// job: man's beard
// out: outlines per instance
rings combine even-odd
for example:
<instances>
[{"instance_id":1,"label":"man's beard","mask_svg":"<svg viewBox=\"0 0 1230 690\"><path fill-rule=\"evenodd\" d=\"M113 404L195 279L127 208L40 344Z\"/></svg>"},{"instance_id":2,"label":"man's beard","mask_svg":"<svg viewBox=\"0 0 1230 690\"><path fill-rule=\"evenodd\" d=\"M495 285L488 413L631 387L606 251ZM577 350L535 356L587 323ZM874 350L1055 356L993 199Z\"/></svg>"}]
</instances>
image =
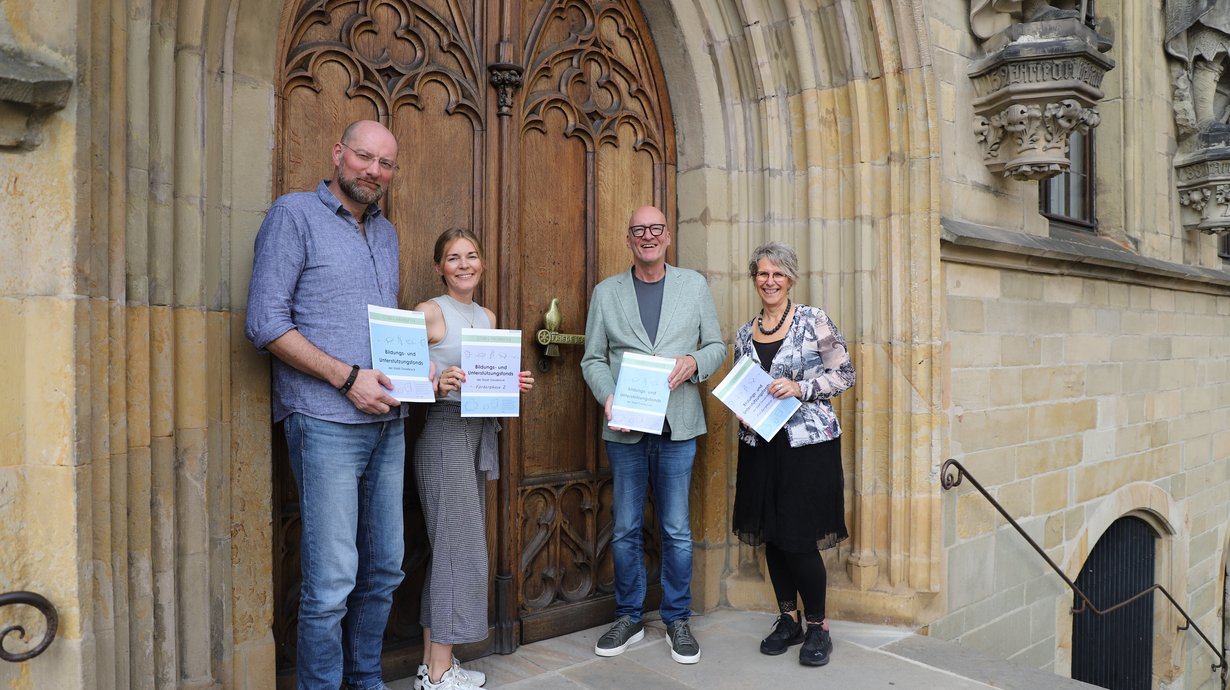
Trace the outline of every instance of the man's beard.
<instances>
[{"instance_id":1,"label":"man's beard","mask_svg":"<svg viewBox=\"0 0 1230 690\"><path fill-rule=\"evenodd\" d=\"M378 185L374 190L360 185L358 178L346 178L339 169L337 176L340 188L353 200L365 205L369 205L378 202L384 193L385 189L382 185Z\"/></svg>"}]
</instances>

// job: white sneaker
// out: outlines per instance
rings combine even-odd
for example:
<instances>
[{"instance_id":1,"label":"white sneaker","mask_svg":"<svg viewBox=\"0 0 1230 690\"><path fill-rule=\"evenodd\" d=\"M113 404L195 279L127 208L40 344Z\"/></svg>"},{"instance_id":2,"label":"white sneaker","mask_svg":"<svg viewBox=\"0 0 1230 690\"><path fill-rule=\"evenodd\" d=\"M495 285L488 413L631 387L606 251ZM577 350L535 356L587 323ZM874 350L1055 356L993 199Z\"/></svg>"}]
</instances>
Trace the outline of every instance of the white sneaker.
<instances>
[{"instance_id":1,"label":"white sneaker","mask_svg":"<svg viewBox=\"0 0 1230 690\"><path fill-rule=\"evenodd\" d=\"M454 656L452 659L452 670L461 675L466 681L475 686L484 686L486 681L485 673L475 669L466 669L462 668L458 659Z\"/></svg>"},{"instance_id":2,"label":"white sneaker","mask_svg":"<svg viewBox=\"0 0 1230 690\"><path fill-rule=\"evenodd\" d=\"M463 678L472 685L481 687L485 685L486 677L483 672L476 670L462 668L456 657L452 658L452 669L460 673ZM423 690L424 684L429 678L428 666L425 664L420 664L417 670L413 686L413 690Z\"/></svg>"},{"instance_id":3,"label":"white sneaker","mask_svg":"<svg viewBox=\"0 0 1230 690\"><path fill-rule=\"evenodd\" d=\"M444 673L439 683L432 683L429 677L423 681L422 686L423 690L476 690L480 687L469 681L468 677L462 674L467 673L458 666L454 666Z\"/></svg>"}]
</instances>

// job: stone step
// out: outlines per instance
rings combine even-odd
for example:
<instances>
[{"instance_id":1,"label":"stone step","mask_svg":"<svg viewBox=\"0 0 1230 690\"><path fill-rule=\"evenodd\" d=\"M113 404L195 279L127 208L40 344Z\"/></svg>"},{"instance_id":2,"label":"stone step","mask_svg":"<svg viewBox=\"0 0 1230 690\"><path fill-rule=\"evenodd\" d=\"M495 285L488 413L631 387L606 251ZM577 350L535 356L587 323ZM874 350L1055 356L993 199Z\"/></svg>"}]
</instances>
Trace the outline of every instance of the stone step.
<instances>
[{"instance_id":1,"label":"stone step","mask_svg":"<svg viewBox=\"0 0 1230 690\"><path fill-rule=\"evenodd\" d=\"M1057 690L1086 690L1098 688L1093 685L990 656L980 651L954 643L920 635L911 635L880 647L881 651L951 672L958 676L981 682L990 687L1005 690L1036 690L1042 688Z\"/></svg>"}]
</instances>

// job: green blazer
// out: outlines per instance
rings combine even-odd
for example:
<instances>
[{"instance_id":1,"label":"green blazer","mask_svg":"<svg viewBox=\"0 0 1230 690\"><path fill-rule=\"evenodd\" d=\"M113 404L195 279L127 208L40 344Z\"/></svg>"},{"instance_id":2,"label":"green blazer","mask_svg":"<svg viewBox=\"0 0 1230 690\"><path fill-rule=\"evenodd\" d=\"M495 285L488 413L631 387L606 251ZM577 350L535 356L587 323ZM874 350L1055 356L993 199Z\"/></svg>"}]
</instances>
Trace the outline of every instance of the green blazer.
<instances>
[{"instance_id":1,"label":"green blazer","mask_svg":"<svg viewBox=\"0 0 1230 690\"><path fill-rule=\"evenodd\" d=\"M698 385L718 369L725 358L727 348L722 338L714 304L705 279L698 272L667 265L662 305L656 341L651 343L641 321L631 270L625 271L603 280L594 289L587 319L585 348L581 363L583 376L601 407L614 392L623 354L629 352L676 358L691 354L697 364L697 373L691 380L677 387L670 395L666 416L673 440L686 440L705 433L706 427ZM644 434L638 432L617 432L607 428L604 415L602 439L624 443L637 443Z\"/></svg>"}]
</instances>

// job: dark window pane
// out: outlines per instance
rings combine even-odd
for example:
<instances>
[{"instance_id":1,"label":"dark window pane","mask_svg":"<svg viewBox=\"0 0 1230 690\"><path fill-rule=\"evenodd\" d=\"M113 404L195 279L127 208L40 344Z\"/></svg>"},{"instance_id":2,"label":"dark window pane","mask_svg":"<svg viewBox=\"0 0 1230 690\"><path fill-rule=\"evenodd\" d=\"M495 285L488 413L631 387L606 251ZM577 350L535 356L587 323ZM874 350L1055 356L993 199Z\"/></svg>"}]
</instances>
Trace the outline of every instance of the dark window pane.
<instances>
[{"instance_id":1,"label":"dark window pane","mask_svg":"<svg viewBox=\"0 0 1230 690\"><path fill-rule=\"evenodd\" d=\"M1092 133L1073 132L1069 139L1071 164L1069 172L1043 181L1040 186L1040 212L1054 222L1091 229L1095 226L1094 210L1093 138Z\"/></svg>"}]
</instances>

